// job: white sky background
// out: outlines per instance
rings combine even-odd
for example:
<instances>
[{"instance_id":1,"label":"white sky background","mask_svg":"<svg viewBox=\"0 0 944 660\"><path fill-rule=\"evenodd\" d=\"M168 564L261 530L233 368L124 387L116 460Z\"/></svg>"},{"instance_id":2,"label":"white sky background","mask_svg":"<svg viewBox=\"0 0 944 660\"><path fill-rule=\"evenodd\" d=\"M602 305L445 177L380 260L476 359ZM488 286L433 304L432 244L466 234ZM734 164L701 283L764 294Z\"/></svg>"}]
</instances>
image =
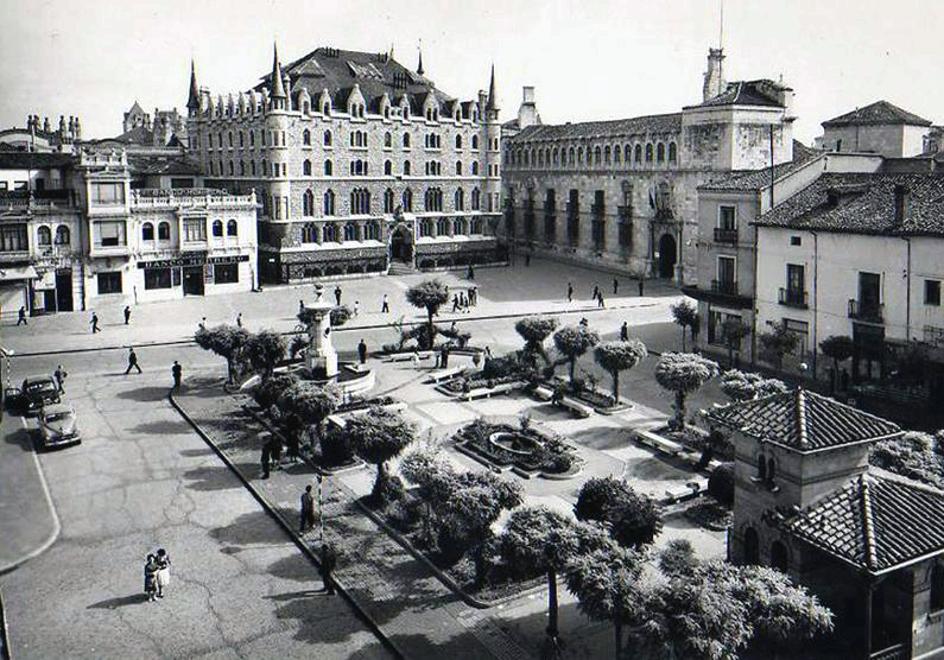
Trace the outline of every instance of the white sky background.
<instances>
[{"instance_id":1,"label":"white sky background","mask_svg":"<svg viewBox=\"0 0 944 660\"><path fill-rule=\"evenodd\" d=\"M700 100L708 46L717 44L719 0L539 0L467 1L263 0L0 0L0 127L24 126L26 114L48 115L55 126L60 114L81 116L84 137L106 137L120 134L122 115L136 98L147 112L175 106L185 113L191 54L196 60L199 85L224 93L252 87L271 65L272 39L277 37L283 63L322 46L379 52L395 46L395 59L415 69L418 40L422 39L425 73L446 93L468 100L488 84L488 68L494 60L503 122L516 114L523 85L535 85L539 110L545 123L615 118L674 111ZM936 74L944 53L944 2L937 0L725 0L725 72L727 80L782 76L797 91L795 136L807 142L821 133L819 122L882 97L937 123L944 121L944 87Z\"/></svg>"}]
</instances>

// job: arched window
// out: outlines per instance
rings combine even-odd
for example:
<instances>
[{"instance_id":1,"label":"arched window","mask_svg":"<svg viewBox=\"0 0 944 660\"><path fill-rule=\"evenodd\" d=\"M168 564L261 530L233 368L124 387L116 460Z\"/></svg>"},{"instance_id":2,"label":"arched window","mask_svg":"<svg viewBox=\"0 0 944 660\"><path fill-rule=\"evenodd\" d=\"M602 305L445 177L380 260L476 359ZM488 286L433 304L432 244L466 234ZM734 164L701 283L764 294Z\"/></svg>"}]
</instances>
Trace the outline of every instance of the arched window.
<instances>
[{"instance_id":1,"label":"arched window","mask_svg":"<svg viewBox=\"0 0 944 660\"><path fill-rule=\"evenodd\" d=\"M404 133L402 137L402 144L403 148L410 148L411 144L410 134L408 133Z\"/></svg>"},{"instance_id":2,"label":"arched window","mask_svg":"<svg viewBox=\"0 0 944 660\"><path fill-rule=\"evenodd\" d=\"M312 166L310 160L307 159L303 161L303 176L311 176L312 172Z\"/></svg>"},{"instance_id":3,"label":"arched window","mask_svg":"<svg viewBox=\"0 0 944 660\"><path fill-rule=\"evenodd\" d=\"M636 144L634 150L634 163L642 163L642 147L640 144Z\"/></svg>"},{"instance_id":4,"label":"arched window","mask_svg":"<svg viewBox=\"0 0 944 660\"><path fill-rule=\"evenodd\" d=\"M410 161L404 161L403 168L403 175L406 176L410 176L411 174L411 165Z\"/></svg>"},{"instance_id":5,"label":"arched window","mask_svg":"<svg viewBox=\"0 0 944 660\"><path fill-rule=\"evenodd\" d=\"M674 142L670 142L668 149L668 161L673 164L677 162L678 158L677 151L677 144Z\"/></svg>"},{"instance_id":6,"label":"arched window","mask_svg":"<svg viewBox=\"0 0 944 660\"><path fill-rule=\"evenodd\" d=\"M309 129L304 129L302 136L303 138L303 145L311 145L311 133Z\"/></svg>"},{"instance_id":7,"label":"arched window","mask_svg":"<svg viewBox=\"0 0 944 660\"><path fill-rule=\"evenodd\" d=\"M609 145L604 146L604 164L609 165L611 161L611 149Z\"/></svg>"},{"instance_id":8,"label":"arched window","mask_svg":"<svg viewBox=\"0 0 944 660\"><path fill-rule=\"evenodd\" d=\"M314 215L314 196L312 190L308 188L303 194L303 216L309 217Z\"/></svg>"},{"instance_id":9,"label":"arched window","mask_svg":"<svg viewBox=\"0 0 944 660\"><path fill-rule=\"evenodd\" d=\"M331 160L324 160L324 176L332 176L333 172L333 164Z\"/></svg>"},{"instance_id":10,"label":"arched window","mask_svg":"<svg viewBox=\"0 0 944 660\"><path fill-rule=\"evenodd\" d=\"M239 141L239 146L240 148L244 147L245 139L244 132L240 130L238 135Z\"/></svg>"},{"instance_id":11,"label":"arched window","mask_svg":"<svg viewBox=\"0 0 944 660\"><path fill-rule=\"evenodd\" d=\"M779 540L772 542L770 556L770 566L783 572L786 572L788 567L788 552L784 543Z\"/></svg>"},{"instance_id":12,"label":"arched window","mask_svg":"<svg viewBox=\"0 0 944 660\"><path fill-rule=\"evenodd\" d=\"M579 147L577 151L577 161L578 165L582 165L584 161L583 152L583 147Z\"/></svg>"},{"instance_id":13,"label":"arched window","mask_svg":"<svg viewBox=\"0 0 944 660\"><path fill-rule=\"evenodd\" d=\"M659 142L657 146L657 154L656 159L658 163L665 163L665 147L664 143Z\"/></svg>"},{"instance_id":14,"label":"arched window","mask_svg":"<svg viewBox=\"0 0 944 660\"><path fill-rule=\"evenodd\" d=\"M462 175L462 165L461 161L456 161L455 166L455 173L458 177Z\"/></svg>"},{"instance_id":15,"label":"arched window","mask_svg":"<svg viewBox=\"0 0 944 660\"><path fill-rule=\"evenodd\" d=\"M245 166L245 162L241 160L240 162L239 160L239 172L240 176L245 176L246 170Z\"/></svg>"},{"instance_id":16,"label":"arched window","mask_svg":"<svg viewBox=\"0 0 944 660\"><path fill-rule=\"evenodd\" d=\"M327 216L331 216L335 215L335 195L333 191L329 189L323 194L323 215Z\"/></svg>"},{"instance_id":17,"label":"arched window","mask_svg":"<svg viewBox=\"0 0 944 660\"><path fill-rule=\"evenodd\" d=\"M647 163L653 162L654 154L654 146L649 142L646 146L645 155L645 159Z\"/></svg>"},{"instance_id":18,"label":"arched window","mask_svg":"<svg viewBox=\"0 0 944 660\"><path fill-rule=\"evenodd\" d=\"M234 132L230 131L228 133L228 145L231 149L234 146L233 133Z\"/></svg>"},{"instance_id":19,"label":"arched window","mask_svg":"<svg viewBox=\"0 0 944 660\"><path fill-rule=\"evenodd\" d=\"M142 234L141 236L143 241L154 241L154 225L149 222L145 222L142 227Z\"/></svg>"},{"instance_id":20,"label":"arched window","mask_svg":"<svg viewBox=\"0 0 944 660\"><path fill-rule=\"evenodd\" d=\"M364 227L364 240L379 240L380 232L378 222L372 221L367 223Z\"/></svg>"},{"instance_id":21,"label":"arched window","mask_svg":"<svg viewBox=\"0 0 944 660\"><path fill-rule=\"evenodd\" d=\"M929 608L932 613L944 609L944 565L937 563L932 568L930 579L930 597Z\"/></svg>"},{"instance_id":22,"label":"arched window","mask_svg":"<svg viewBox=\"0 0 944 660\"><path fill-rule=\"evenodd\" d=\"M392 136L390 132L385 132L384 137L384 147L387 148L392 148Z\"/></svg>"},{"instance_id":23,"label":"arched window","mask_svg":"<svg viewBox=\"0 0 944 660\"><path fill-rule=\"evenodd\" d=\"M365 188L355 188L350 195L350 211L352 215L365 215L370 213L370 192Z\"/></svg>"},{"instance_id":24,"label":"arched window","mask_svg":"<svg viewBox=\"0 0 944 660\"><path fill-rule=\"evenodd\" d=\"M254 146L255 144L255 134L254 130L250 129L249 134L249 141L250 147Z\"/></svg>"},{"instance_id":25,"label":"arched window","mask_svg":"<svg viewBox=\"0 0 944 660\"><path fill-rule=\"evenodd\" d=\"M744 563L748 565L757 565L759 562L759 541L757 533L752 527L748 527L744 533Z\"/></svg>"},{"instance_id":26,"label":"arched window","mask_svg":"<svg viewBox=\"0 0 944 660\"><path fill-rule=\"evenodd\" d=\"M472 217L470 223L470 234L482 234L482 223L481 218L477 217Z\"/></svg>"},{"instance_id":27,"label":"arched window","mask_svg":"<svg viewBox=\"0 0 944 660\"><path fill-rule=\"evenodd\" d=\"M479 140L477 135L473 135L471 139L471 148L476 151L479 147Z\"/></svg>"},{"instance_id":28,"label":"arched window","mask_svg":"<svg viewBox=\"0 0 944 660\"><path fill-rule=\"evenodd\" d=\"M392 162L388 160L384 162L384 175L387 176L391 176L392 174Z\"/></svg>"},{"instance_id":29,"label":"arched window","mask_svg":"<svg viewBox=\"0 0 944 660\"><path fill-rule=\"evenodd\" d=\"M602 164L602 150L598 145L594 150L594 160L593 164L598 165Z\"/></svg>"},{"instance_id":30,"label":"arched window","mask_svg":"<svg viewBox=\"0 0 944 660\"><path fill-rule=\"evenodd\" d=\"M268 176L268 168L267 161L266 159L262 159L261 164L261 176L265 177Z\"/></svg>"},{"instance_id":31,"label":"arched window","mask_svg":"<svg viewBox=\"0 0 944 660\"><path fill-rule=\"evenodd\" d=\"M466 235L466 220L463 218L454 218L453 221L452 231L453 235Z\"/></svg>"},{"instance_id":32,"label":"arched window","mask_svg":"<svg viewBox=\"0 0 944 660\"><path fill-rule=\"evenodd\" d=\"M227 165L228 165L228 172L229 176L233 176L234 174L234 165L233 161L229 161Z\"/></svg>"},{"instance_id":33,"label":"arched window","mask_svg":"<svg viewBox=\"0 0 944 660\"><path fill-rule=\"evenodd\" d=\"M318 243L318 228L316 224L311 222L308 222L303 224L301 231L301 243Z\"/></svg>"},{"instance_id":34,"label":"arched window","mask_svg":"<svg viewBox=\"0 0 944 660\"><path fill-rule=\"evenodd\" d=\"M344 241L354 241L358 240L358 236L357 225L349 222L344 225L343 231L343 235Z\"/></svg>"},{"instance_id":35,"label":"arched window","mask_svg":"<svg viewBox=\"0 0 944 660\"><path fill-rule=\"evenodd\" d=\"M471 176L475 176L479 175L479 165L478 161L473 161L471 167Z\"/></svg>"},{"instance_id":36,"label":"arched window","mask_svg":"<svg viewBox=\"0 0 944 660\"><path fill-rule=\"evenodd\" d=\"M413 199L412 192L409 188L405 188L402 194L402 210L406 212L412 212L413 208Z\"/></svg>"},{"instance_id":37,"label":"arched window","mask_svg":"<svg viewBox=\"0 0 944 660\"><path fill-rule=\"evenodd\" d=\"M164 221L159 223L158 228L158 240L165 241L170 241L171 228L169 222Z\"/></svg>"},{"instance_id":38,"label":"arched window","mask_svg":"<svg viewBox=\"0 0 944 660\"><path fill-rule=\"evenodd\" d=\"M332 146L333 138L331 130L325 130L323 136L323 142L324 146Z\"/></svg>"},{"instance_id":39,"label":"arched window","mask_svg":"<svg viewBox=\"0 0 944 660\"><path fill-rule=\"evenodd\" d=\"M218 220L214 220L212 224L212 237L224 237L224 230L222 221Z\"/></svg>"},{"instance_id":40,"label":"arched window","mask_svg":"<svg viewBox=\"0 0 944 660\"><path fill-rule=\"evenodd\" d=\"M454 198L454 207L456 211L460 211L464 210L464 191L460 188L455 191Z\"/></svg>"},{"instance_id":41,"label":"arched window","mask_svg":"<svg viewBox=\"0 0 944 660\"><path fill-rule=\"evenodd\" d=\"M438 218L436 225L436 232L437 236L448 236L449 234L450 224L448 218Z\"/></svg>"},{"instance_id":42,"label":"arched window","mask_svg":"<svg viewBox=\"0 0 944 660\"><path fill-rule=\"evenodd\" d=\"M457 149L461 149L462 147L462 138L461 134L457 134L455 138L455 148Z\"/></svg>"},{"instance_id":43,"label":"arched window","mask_svg":"<svg viewBox=\"0 0 944 660\"><path fill-rule=\"evenodd\" d=\"M253 177L256 175L256 165L255 161L250 161L250 172Z\"/></svg>"},{"instance_id":44,"label":"arched window","mask_svg":"<svg viewBox=\"0 0 944 660\"><path fill-rule=\"evenodd\" d=\"M632 149L630 145L626 144L623 148L624 162L628 167L631 162Z\"/></svg>"},{"instance_id":45,"label":"arched window","mask_svg":"<svg viewBox=\"0 0 944 660\"><path fill-rule=\"evenodd\" d=\"M621 150L618 144L613 150L613 160L614 164L621 164Z\"/></svg>"},{"instance_id":46,"label":"arched window","mask_svg":"<svg viewBox=\"0 0 944 660\"><path fill-rule=\"evenodd\" d=\"M427 237L431 236L432 232L432 224L431 220L427 218L420 219L419 228L419 233L421 237Z\"/></svg>"},{"instance_id":47,"label":"arched window","mask_svg":"<svg viewBox=\"0 0 944 660\"><path fill-rule=\"evenodd\" d=\"M69 245L71 242L70 230L68 226L64 225L58 225L55 236L55 243L58 245ZM152 230L152 240L153 238L153 228Z\"/></svg>"},{"instance_id":48,"label":"arched window","mask_svg":"<svg viewBox=\"0 0 944 660\"><path fill-rule=\"evenodd\" d=\"M384 213L394 213L394 194L393 189L387 188L384 193L384 203L383 201L384 209Z\"/></svg>"},{"instance_id":49,"label":"arched window","mask_svg":"<svg viewBox=\"0 0 944 660\"><path fill-rule=\"evenodd\" d=\"M230 219L227 223L227 236L238 236L238 222L234 219Z\"/></svg>"},{"instance_id":50,"label":"arched window","mask_svg":"<svg viewBox=\"0 0 944 660\"><path fill-rule=\"evenodd\" d=\"M324 224L322 232L323 234L323 242L337 242L337 230L336 225L332 223Z\"/></svg>"},{"instance_id":51,"label":"arched window","mask_svg":"<svg viewBox=\"0 0 944 660\"><path fill-rule=\"evenodd\" d=\"M572 146L569 150L568 160L568 164L571 166L575 165L575 150Z\"/></svg>"},{"instance_id":52,"label":"arched window","mask_svg":"<svg viewBox=\"0 0 944 660\"><path fill-rule=\"evenodd\" d=\"M480 210L481 200L481 193L478 187L472 189L471 196L471 210L475 211Z\"/></svg>"}]
</instances>

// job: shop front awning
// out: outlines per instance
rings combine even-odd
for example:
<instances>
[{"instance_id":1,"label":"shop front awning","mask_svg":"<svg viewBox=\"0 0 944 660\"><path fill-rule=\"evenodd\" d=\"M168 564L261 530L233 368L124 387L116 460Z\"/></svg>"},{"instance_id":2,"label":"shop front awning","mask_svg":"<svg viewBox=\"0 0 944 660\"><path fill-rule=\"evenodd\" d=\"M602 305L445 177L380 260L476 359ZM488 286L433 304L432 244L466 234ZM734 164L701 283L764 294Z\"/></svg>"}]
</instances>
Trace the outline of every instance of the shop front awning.
<instances>
[{"instance_id":1,"label":"shop front awning","mask_svg":"<svg viewBox=\"0 0 944 660\"><path fill-rule=\"evenodd\" d=\"M5 282L21 280L31 280L39 277L35 269L32 265L22 266L0 267L0 282Z\"/></svg>"}]
</instances>

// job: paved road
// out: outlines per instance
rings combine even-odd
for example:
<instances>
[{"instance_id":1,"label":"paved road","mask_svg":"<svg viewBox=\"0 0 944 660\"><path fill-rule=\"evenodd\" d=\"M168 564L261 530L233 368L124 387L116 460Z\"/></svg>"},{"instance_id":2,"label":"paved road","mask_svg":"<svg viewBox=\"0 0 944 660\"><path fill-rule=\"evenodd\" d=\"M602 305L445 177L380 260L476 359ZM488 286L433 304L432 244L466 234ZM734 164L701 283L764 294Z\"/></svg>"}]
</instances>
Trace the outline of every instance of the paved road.
<instances>
[{"instance_id":1,"label":"paved road","mask_svg":"<svg viewBox=\"0 0 944 660\"><path fill-rule=\"evenodd\" d=\"M0 578L15 658L241 657L385 657L385 650L342 600L313 592L321 586L315 570L234 477L166 404L163 373L138 376L105 375L86 379L73 373L67 393L77 409L86 439L81 446L40 456L62 524L61 537L48 551ZM142 600L142 564L145 554L163 545L175 561L168 598L153 604Z\"/></svg>"}]
</instances>

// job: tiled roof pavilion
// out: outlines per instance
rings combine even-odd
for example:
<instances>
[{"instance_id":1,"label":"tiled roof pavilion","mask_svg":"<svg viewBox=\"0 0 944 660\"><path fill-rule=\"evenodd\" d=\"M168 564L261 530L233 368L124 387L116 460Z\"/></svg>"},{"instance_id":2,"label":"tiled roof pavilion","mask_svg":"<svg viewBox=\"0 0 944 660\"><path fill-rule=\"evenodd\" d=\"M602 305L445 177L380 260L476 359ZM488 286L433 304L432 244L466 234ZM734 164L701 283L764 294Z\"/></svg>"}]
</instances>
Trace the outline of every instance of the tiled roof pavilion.
<instances>
[{"instance_id":1,"label":"tiled roof pavilion","mask_svg":"<svg viewBox=\"0 0 944 660\"><path fill-rule=\"evenodd\" d=\"M705 415L709 420L763 441L801 452L815 451L845 445L882 439L900 434L900 428L895 424L814 392L799 388L792 391L776 394L750 401L737 403L707 411Z\"/></svg>"}]
</instances>

